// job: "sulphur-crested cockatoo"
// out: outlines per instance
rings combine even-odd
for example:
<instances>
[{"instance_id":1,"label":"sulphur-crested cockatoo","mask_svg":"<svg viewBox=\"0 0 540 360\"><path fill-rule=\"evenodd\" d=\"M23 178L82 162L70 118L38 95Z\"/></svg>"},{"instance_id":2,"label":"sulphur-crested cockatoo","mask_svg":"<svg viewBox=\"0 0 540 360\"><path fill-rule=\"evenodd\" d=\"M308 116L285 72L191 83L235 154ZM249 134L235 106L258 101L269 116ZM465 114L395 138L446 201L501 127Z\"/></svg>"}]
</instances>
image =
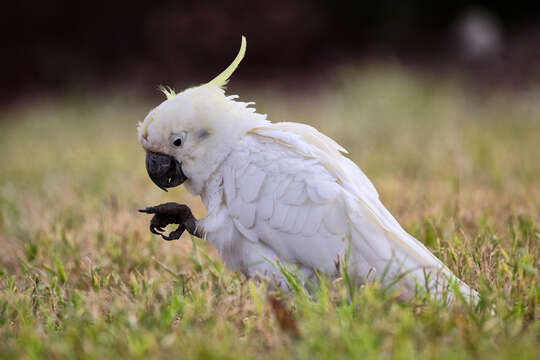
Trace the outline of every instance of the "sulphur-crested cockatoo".
<instances>
[{"instance_id":1,"label":"sulphur-crested cockatoo","mask_svg":"<svg viewBox=\"0 0 540 360\"><path fill-rule=\"evenodd\" d=\"M348 275L359 283L378 277L385 285L396 283L403 298L409 298L420 287L436 293L453 281L466 295L473 292L421 243L405 231L383 205L374 186L359 168L343 154L347 151L331 139L308 125L290 122L273 123L245 102L236 101L237 95L226 96L223 88L245 54L247 40L242 36L241 48L233 63L212 81L176 94L170 89L162 89L168 98L150 112L138 127L139 142L146 151L146 167L151 180L163 190L182 184L192 193L201 197L207 211L205 218L196 220L187 206L171 203L145 208L142 212L155 214L151 221L150 230L168 240L178 239L184 230L208 241L217 248L228 268L241 271L250 277L257 276L275 280L280 284L286 286L276 262L296 267L303 279L313 278L315 270L326 275L338 275L346 258ZM167 224L179 224L178 229L167 236L162 232Z\"/></svg>"}]
</instances>

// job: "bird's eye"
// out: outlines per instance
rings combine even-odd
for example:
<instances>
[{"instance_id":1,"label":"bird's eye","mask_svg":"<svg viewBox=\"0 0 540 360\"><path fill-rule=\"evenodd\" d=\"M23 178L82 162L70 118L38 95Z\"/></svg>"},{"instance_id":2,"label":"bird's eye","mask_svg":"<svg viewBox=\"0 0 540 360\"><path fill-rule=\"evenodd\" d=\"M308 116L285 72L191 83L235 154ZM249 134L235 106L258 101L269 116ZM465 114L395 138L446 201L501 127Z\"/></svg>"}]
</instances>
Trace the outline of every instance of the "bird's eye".
<instances>
[{"instance_id":1,"label":"bird's eye","mask_svg":"<svg viewBox=\"0 0 540 360\"><path fill-rule=\"evenodd\" d=\"M186 135L185 132L179 132L181 133L172 134L171 137L171 141L174 146L178 147L182 146L183 143Z\"/></svg>"}]
</instances>

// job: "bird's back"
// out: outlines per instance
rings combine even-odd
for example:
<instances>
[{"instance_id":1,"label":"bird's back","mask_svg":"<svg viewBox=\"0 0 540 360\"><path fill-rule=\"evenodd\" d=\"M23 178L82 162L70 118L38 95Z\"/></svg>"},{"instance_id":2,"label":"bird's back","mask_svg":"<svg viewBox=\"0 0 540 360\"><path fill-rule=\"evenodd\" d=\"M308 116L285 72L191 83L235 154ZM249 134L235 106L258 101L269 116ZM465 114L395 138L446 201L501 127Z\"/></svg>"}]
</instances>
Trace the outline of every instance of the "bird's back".
<instances>
[{"instance_id":1,"label":"bird's back","mask_svg":"<svg viewBox=\"0 0 540 360\"><path fill-rule=\"evenodd\" d=\"M226 205L235 228L246 239L253 244L260 243L275 253L277 259L331 275L338 273L349 248L348 267L349 273L361 283L376 276L385 284L399 283L405 298L411 296L417 285L426 286L432 291L439 291L448 284L447 278L459 281L424 245L404 231L400 225L381 203L374 186L354 163L341 154L346 151L332 140L310 126L293 123L276 123L251 130L228 157L223 167L223 181ZM465 284L461 283L462 291L470 291Z\"/></svg>"}]
</instances>

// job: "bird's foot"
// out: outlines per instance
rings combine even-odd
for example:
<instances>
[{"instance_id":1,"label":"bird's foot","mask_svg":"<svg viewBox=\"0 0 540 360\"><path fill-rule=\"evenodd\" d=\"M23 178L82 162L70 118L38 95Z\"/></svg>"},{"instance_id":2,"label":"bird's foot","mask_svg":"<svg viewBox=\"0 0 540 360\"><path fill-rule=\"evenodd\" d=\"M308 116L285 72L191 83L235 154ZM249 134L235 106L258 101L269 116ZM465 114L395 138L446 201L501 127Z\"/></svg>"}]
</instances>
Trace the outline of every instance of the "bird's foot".
<instances>
[{"instance_id":1,"label":"bird's foot","mask_svg":"<svg viewBox=\"0 0 540 360\"><path fill-rule=\"evenodd\" d=\"M150 231L154 234L161 235L163 239L169 241L179 239L185 229L192 235L200 237L197 230L197 221L188 206L172 202L166 203L141 209L139 209L139 212L154 214L150 222ZM179 224L178 228L168 235L164 235L165 227L170 224Z\"/></svg>"}]
</instances>

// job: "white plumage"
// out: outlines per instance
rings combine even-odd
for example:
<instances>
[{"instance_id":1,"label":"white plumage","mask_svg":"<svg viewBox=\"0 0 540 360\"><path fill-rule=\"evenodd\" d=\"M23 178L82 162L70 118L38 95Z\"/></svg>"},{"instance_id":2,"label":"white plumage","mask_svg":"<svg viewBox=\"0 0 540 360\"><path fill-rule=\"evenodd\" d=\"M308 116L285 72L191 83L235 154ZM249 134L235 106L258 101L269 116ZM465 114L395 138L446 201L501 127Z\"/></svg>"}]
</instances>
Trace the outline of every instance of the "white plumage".
<instances>
[{"instance_id":1,"label":"white plumage","mask_svg":"<svg viewBox=\"0 0 540 360\"><path fill-rule=\"evenodd\" d=\"M139 139L146 150L172 156L180 163L187 178L185 185L192 193L200 195L207 209L206 217L198 221L198 226L207 241L214 245L229 268L243 271L249 276L261 276L274 279L285 287L285 282L280 272L269 260L295 265L306 278L313 277L314 269L329 275L338 275L337 263L342 264L350 246L349 273L359 284L376 276L385 284L398 283L402 296L408 299L414 292L417 285L438 293L452 280L457 282L463 292L474 296L474 291L455 277L448 268L422 244L406 232L381 203L375 187L358 167L342 154L347 152L334 141L307 125L295 123L271 123L244 103L235 101L233 96L226 97L221 87L241 60L240 55L219 80L176 94L168 89L168 100L153 110L139 127ZM181 148L170 145L171 136L180 132L186 136ZM209 136L196 137L202 131Z\"/></svg>"},{"instance_id":2,"label":"white plumage","mask_svg":"<svg viewBox=\"0 0 540 360\"><path fill-rule=\"evenodd\" d=\"M339 153L342 149L330 139L308 126L289 123L276 123L252 129L238 142L215 175L223 178L223 210L227 215L215 232L207 233L207 238L219 248L226 263L232 267L237 264L251 276L262 275L282 279L278 270L263 257L296 265L309 276L314 268L331 276L337 273L336 262L340 257L342 262L350 240L351 246L349 265L352 275L361 283L370 274L386 275L385 283L390 283L400 274L408 273L400 283L405 297L412 295L416 284L425 286L425 272L430 272L432 279L429 285L432 291L439 290L445 277L454 277L448 269L423 245L404 231L382 204L373 185L357 166ZM231 222L236 231L232 233L232 239L223 239L221 229L231 227ZM462 283L462 290L469 292L468 288Z\"/></svg>"}]
</instances>

